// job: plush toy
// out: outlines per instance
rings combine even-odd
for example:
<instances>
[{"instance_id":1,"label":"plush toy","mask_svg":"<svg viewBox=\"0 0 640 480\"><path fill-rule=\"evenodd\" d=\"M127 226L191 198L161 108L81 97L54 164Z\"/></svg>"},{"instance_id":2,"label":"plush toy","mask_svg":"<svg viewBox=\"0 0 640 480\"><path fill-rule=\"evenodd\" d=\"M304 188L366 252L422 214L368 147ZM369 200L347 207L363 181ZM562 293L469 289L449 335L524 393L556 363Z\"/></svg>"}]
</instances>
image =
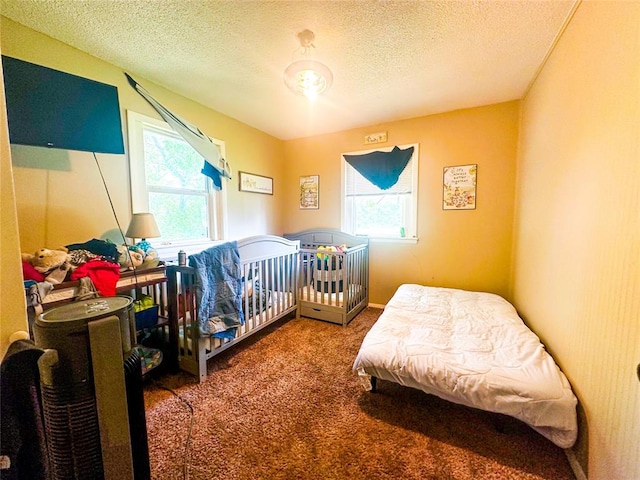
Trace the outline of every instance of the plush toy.
<instances>
[{"instance_id":1,"label":"plush toy","mask_svg":"<svg viewBox=\"0 0 640 480\"><path fill-rule=\"evenodd\" d=\"M328 260L326 259L328 259L330 255L321 252L343 252L347 250L347 248L345 244L342 245L338 246L318 246L317 251L318 251L317 256L320 259Z\"/></svg>"},{"instance_id":2,"label":"plush toy","mask_svg":"<svg viewBox=\"0 0 640 480\"><path fill-rule=\"evenodd\" d=\"M159 262L159 258L157 252L152 248L148 248L144 257L143 263L140 267L141 269L152 268L158 266Z\"/></svg>"},{"instance_id":3,"label":"plush toy","mask_svg":"<svg viewBox=\"0 0 640 480\"><path fill-rule=\"evenodd\" d=\"M118 257L118 262L122 270L130 269L131 270L141 266L144 260L144 253L136 249L132 249L126 245L117 245Z\"/></svg>"},{"instance_id":4,"label":"plush toy","mask_svg":"<svg viewBox=\"0 0 640 480\"><path fill-rule=\"evenodd\" d=\"M22 261L30 265L38 272L44 276L44 280L53 284L64 282L71 269L71 266L69 254L64 250L51 250L46 248L42 248L33 254L22 254Z\"/></svg>"}]
</instances>

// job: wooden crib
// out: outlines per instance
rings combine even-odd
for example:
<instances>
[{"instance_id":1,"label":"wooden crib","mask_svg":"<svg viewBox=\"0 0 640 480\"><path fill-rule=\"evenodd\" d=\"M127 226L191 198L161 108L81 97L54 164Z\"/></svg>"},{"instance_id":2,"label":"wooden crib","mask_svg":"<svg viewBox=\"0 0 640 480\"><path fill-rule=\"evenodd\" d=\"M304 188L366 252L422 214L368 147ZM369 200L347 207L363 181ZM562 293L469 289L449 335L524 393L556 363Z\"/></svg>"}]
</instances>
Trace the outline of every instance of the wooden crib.
<instances>
[{"instance_id":1,"label":"wooden crib","mask_svg":"<svg viewBox=\"0 0 640 480\"><path fill-rule=\"evenodd\" d=\"M285 238L300 241L300 268L298 292L298 315L339 324L345 326L362 310L369 304L369 237L355 236L334 229L313 229L291 234L285 234ZM327 250L326 247L335 247L336 251Z\"/></svg>"},{"instance_id":2,"label":"wooden crib","mask_svg":"<svg viewBox=\"0 0 640 480\"><path fill-rule=\"evenodd\" d=\"M198 327L199 323L197 316L198 308L195 292L197 277L195 270L188 266L171 266L167 267L168 287L168 306L170 326L174 337L178 339L177 351L179 368L197 376L200 382L207 376L207 360L274 322L297 310L296 288L299 268L299 242L272 235L261 235L238 240L237 244L241 262L242 288L242 308L244 315L244 325L238 327L234 339L224 339L201 335Z\"/></svg>"}]
</instances>

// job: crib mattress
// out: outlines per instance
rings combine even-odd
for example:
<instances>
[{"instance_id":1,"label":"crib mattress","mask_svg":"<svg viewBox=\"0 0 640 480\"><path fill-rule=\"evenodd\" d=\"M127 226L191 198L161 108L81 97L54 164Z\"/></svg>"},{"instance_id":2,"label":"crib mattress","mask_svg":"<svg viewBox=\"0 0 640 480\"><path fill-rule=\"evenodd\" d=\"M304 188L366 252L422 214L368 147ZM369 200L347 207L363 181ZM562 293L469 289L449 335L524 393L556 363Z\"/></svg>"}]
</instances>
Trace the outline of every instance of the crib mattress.
<instances>
[{"instance_id":1,"label":"crib mattress","mask_svg":"<svg viewBox=\"0 0 640 480\"><path fill-rule=\"evenodd\" d=\"M331 306L335 306L340 308L344 307L344 291L330 293L317 290L311 285L308 285L301 288L299 297L299 301L312 302ZM351 298L357 298L361 295L362 289L362 285L350 284L348 288L350 293Z\"/></svg>"},{"instance_id":2,"label":"crib mattress","mask_svg":"<svg viewBox=\"0 0 640 480\"><path fill-rule=\"evenodd\" d=\"M449 401L518 418L560 447L567 448L574 444L577 436L576 399L565 376L534 333L526 326L510 303L495 294L405 284L399 287L378 320L366 335L352 368L362 376L371 375L421 390Z\"/></svg>"},{"instance_id":3,"label":"crib mattress","mask_svg":"<svg viewBox=\"0 0 640 480\"><path fill-rule=\"evenodd\" d=\"M316 303L331 305L338 307L343 307L344 303L344 296L343 292L333 293L324 293L320 291L315 290L312 286L308 288L301 288L299 301L317 302Z\"/></svg>"}]
</instances>

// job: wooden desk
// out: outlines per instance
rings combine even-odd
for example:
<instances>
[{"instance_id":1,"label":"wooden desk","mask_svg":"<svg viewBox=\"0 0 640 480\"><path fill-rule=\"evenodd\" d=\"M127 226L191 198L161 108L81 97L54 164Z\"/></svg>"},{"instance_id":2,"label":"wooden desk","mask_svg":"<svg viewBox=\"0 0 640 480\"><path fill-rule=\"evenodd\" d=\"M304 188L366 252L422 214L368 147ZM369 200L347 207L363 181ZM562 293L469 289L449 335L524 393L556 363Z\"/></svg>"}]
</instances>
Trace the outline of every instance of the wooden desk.
<instances>
[{"instance_id":1,"label":"wooden desk","mask_svg":"<svg viewBox=\"0 0 640 480\"><path fill-rule=\"evenodd\" d=\"M177 332L170 328L168 320L167 281L165 266L161 265L157 267L141 270L121 272L121 275L116 285L116 294L129 296L135 299L143 295L150 295L158 306L158 322L154 325L140 330L136 329L136 338L131 340L136 344L142 335L156 330L160 332L166 344L162 349L163 357L163 363L166 368L172 371L177 370ZM53 290L46 295L41 304L43 311L80 300L78 296L80 292L81 281L68 281L54 286ZM37 316L34 307L28 307L28 314L30 329Z\"/></svg>"},{"instance_id":2,"label":"wooden desk","mask_svg":"<svg viewBox=\"0 0 640 480\"><path fill-rule=\"evenodd\" d=\"M135 295L130 293L142 288L159 284L166 283L167 279L164 265L144 270L122 272L116 286L116 294L128 294L135 297ZM67 281L54 286L52 291L42 300L42 305L44 310L76 300L80 289L80 281Z\"/></svg>"}]
</instances>

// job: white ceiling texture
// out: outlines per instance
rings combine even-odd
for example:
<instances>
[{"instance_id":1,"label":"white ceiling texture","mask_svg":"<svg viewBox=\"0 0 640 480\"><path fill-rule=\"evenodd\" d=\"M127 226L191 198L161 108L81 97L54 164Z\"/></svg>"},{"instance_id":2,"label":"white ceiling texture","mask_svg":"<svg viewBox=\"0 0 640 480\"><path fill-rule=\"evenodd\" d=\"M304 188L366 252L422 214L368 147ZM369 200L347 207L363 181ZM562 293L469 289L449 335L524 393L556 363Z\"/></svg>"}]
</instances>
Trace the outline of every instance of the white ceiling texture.
<instances>
[{"instance_id":1,"label":"white ceiling texture","mask_svg":"<svg viewBox=\"0 0 640 480\"><path fill-rule=\"evenodd\" d=\"M259 0L0 0L0 14L122 68L144 85L146 79L272 135L285 140L522 98L579 0L405 0L319 0L313 1ZM335 82L327 92L312 102L287 90L282 73L300 47L296 34L306 28L316 33L311 58L325 63L333 72Z\"/></svg>"}]
</instances>

